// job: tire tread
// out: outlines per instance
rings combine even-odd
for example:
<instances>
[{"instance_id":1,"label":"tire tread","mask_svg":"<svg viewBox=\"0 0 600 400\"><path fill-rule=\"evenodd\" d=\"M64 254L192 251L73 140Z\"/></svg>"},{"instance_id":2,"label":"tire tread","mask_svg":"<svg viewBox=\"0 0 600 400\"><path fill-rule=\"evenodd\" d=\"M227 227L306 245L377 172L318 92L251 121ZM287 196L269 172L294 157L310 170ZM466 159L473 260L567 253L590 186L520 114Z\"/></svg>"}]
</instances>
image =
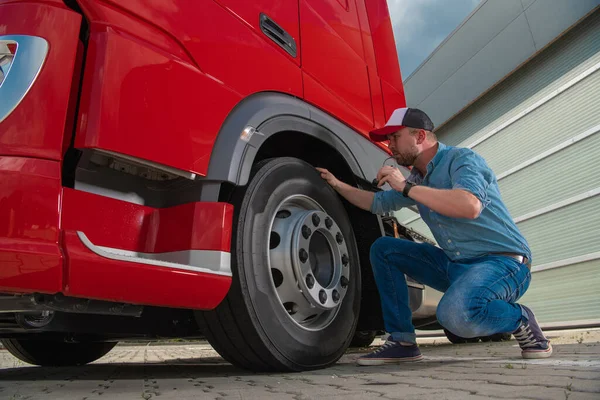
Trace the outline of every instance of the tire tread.
<instances>
[{"instance_id":1,"label":"tire tread","mask_svg":"<svg viewBox=\"0 0 600 400\"><path fill-rule=\"evenodd\" d=\"M252 322L257 317L253 315L243 295L242 285L245 285L244 279L239 277L233 270L232 286L226 297L215 310L196 313L200 328L216 351L226 360L237 366L254 371L270 372L275 371L299 371L307 369L285 358L272 344L267 342L266 334L261 336L258 332L248 329L242 329L242 326L258 325ZM241 244L243 238L237 235L243 223L239 218L240 210L246 212L253 193L256 189L270 173L285 164L301 161L294 158L263 159L253 167L250 177L250 182L247 188L239 188L234 190L231 201L236 206L234 212L234 221L238 221L238 226L234 226L234 234L235 242L232 247L232 255L238 264L239 256L236 251Z\"/></svg>"}]
</instances>

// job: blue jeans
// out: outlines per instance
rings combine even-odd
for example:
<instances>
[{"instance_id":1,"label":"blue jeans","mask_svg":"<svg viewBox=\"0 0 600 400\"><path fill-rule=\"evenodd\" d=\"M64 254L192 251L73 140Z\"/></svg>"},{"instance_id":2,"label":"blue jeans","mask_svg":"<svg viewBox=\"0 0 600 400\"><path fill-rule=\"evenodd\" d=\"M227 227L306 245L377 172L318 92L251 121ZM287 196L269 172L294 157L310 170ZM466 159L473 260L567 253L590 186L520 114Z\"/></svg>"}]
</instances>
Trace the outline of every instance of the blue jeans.
<instances>
[{"instance_id":1,"label":"blue jeans","mask_svg":"<svg viewBox=\"0 0 600 400\"><path fill-rule=\"evenodd\" d=\"M528 290L531 276L527 266L510 257L499 255L491 255L459 262L452 262L442 250L430 244L413 242L391 237L381 237L372 245L370 255L373 271L380 295L386 331L390 334L392 340L416 343L415 329L413 325L405 274L419 282L444 293L437 307L437 319L442 326L456 335L467 338L492 335L496 333L513 332L517 329L523 317L527 315L520 305L514 303Z\"/></svg>"}]
</instances>

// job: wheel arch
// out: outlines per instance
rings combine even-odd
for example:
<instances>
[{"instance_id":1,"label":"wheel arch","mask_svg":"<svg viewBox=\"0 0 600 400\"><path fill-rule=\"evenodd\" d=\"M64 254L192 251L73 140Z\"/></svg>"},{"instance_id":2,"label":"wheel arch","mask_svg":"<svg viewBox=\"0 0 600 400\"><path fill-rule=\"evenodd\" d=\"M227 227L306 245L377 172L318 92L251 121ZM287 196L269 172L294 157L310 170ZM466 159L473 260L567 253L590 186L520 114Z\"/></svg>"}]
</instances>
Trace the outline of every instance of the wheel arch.
<instances>
[{"instance_id":1,"label":"wheel arch","mask_svg":"<svg viewBox=\"0 0 600 400\"><path fill-rule=\"evenodd\" d=\"M214 145L206 179L212 181L228 182L235 185L243 185L247 184L251 168L260 149L272 136L287 132L295 132L312 137L324 143L341 155L356 178L369 180L374 178L378 169L387 157L386 153L363 136L324 112L298 98L275 92L262 92L248 97L240 102L230 113L221 128Z\"/></svg>"},{"instance_id":2,"label":"wheel arch","mask_svg":"<svg viewBox=\"0 0 600 400\"><path fill-rule=\"evenodd\" d=\"M253 164L268 158L289 156L299 158L313 165L330 169L341 180L364 189L369 189L371 181L388 155L363 136L322 111L299 99L277 93L260 93L244 100L232 111L223 125L215 144L209 166L207 180L222 182L220 200L228 199L228 187L247 185ZM358 246L362 279L362 298L360 315L357 330L377 330L384 328L379 295L370 264L370 246L379 237L385 235L381 217L354 207L342 197L341 199L349 215ZM242 140L244 130L248 135Z\"/></svg>"}]
</instances>

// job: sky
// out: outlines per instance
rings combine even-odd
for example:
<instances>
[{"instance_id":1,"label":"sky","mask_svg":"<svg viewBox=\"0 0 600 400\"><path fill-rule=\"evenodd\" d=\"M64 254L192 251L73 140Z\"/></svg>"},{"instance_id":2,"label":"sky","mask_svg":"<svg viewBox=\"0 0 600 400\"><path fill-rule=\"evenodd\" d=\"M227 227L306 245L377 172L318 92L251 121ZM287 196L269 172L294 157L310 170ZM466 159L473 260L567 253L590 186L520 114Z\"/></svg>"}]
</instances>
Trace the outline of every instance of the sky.
<instances>
[{"instance_id":1,"label":"sky","mask_svg":"<svg viewBox=\"0 0 600 400\"><path fill-rule=\"evenodd\" d=\"M394 32L403 80L407 78L436 48L475 8L482 0L387 0Z\"/></svg>"}]
</instances>

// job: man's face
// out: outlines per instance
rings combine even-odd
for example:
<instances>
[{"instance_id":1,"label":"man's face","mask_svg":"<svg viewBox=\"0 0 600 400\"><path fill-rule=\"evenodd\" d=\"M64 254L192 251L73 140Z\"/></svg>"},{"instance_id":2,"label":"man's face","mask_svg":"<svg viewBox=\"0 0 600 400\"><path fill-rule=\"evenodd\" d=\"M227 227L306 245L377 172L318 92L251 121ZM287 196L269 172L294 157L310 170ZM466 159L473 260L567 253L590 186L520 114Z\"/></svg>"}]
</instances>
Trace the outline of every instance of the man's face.
<instances>
[{"instance_id":1,"label":"man's face","mask_svg":"<svg viewBox=\"0 0 600 400\"><path fill-rule=\"evenodd\" d=\"M409 130L409 128L402 128L402 129L388 136L389 142L389 147L398 164L406 167L413 166L416 159L420 153L417 143L417 135L412 135Z\"/></svg>"}]
</instances>

